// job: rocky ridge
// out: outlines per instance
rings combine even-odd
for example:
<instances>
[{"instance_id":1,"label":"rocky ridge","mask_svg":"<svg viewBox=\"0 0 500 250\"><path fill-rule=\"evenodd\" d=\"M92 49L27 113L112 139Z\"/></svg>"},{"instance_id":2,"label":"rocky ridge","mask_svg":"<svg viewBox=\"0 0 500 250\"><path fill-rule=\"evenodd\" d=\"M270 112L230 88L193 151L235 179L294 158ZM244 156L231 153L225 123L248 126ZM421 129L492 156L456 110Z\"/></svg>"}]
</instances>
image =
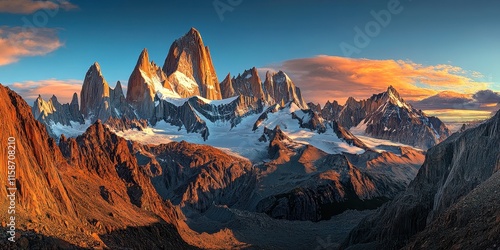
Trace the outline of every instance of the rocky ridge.
<instances>
[{"instance_id":1,"label":"rocky ridge","mask_svg":"<svg viewBox=\"0 0 500 250\"><path fill-rule=\"evenodd\" d=\"M469 202L476 201L475 207L490 205L497 201L489 199L492 190L485 187L497 184L497 173L500 168L500 111L494 117L476 127L454 134L444 141L429 150L424 163L415 179L411 182L407 190L378 211L374 216L367 218L352 231L346 245L351 245L370 242L377 247L401 248L410 242L410 238L415 236L408 247L414 249L427 247L429 242L422 239L439 238L432 247L437 248L452 247L464 247L482 237L486 240L482 243L489 247L497 243L498 239L492 236L498 228L494 226L479 232L476 227L477 219L491 221L494 217L488 210L480 212L485 217L471 217L465 214L470 210L471 205L465 205ZM453 238L458 234L454 233L447 235L437 232L437 228L447 233L454 230L468 232L463 238ZM433 237L429 232L436 232Z\"/></svg>"},{"instance_id":2,"label":"rocky ridge","mask_svg":"<svg viewBox=\"0 0 500 250\"><path fill-rule=\"evenodd\" d=\"M55 141L47 133L43 124L35 120L28 104L14 92L0 85L0 96L3 101L0 105L0 113L4 119L0 126L4 132L0 134L1 141L7 141L7 136L16 138L16 166L23 166L16 169L16 227L19 233L16 243L0 243L1 247L7 249L19 247L29 248L41 244L46 246L74 248L124 247L140 241L135 235L128 232L125 228L135 228L136 232L144 232L144 225L161 230L164 238L153 239L141 248L159 247L190 248L179 235L176 228L177 213L174 208L161 200L152 187L149 180L127 155L128 146L124 140L110 138L100 123L95 125L80 139L62 139L62 150L58 147ZM2 230L4 234L7 212L7 198L0 202L2 213ZM78 140L84 141L107 142L102 145L94 144L78 145ZM7 162L7 151L0 151L0 160ZM120 168L115 169L114 163L128 162ZM0 170L7 172L7 165L1 165ZM7 189L1 189L0 194L7 196ZM104 146L117 149L112 152ZM135 192L127 193L127 188ZM145 194L138 196L141 191Z\"/></svg>"}]
</instances>

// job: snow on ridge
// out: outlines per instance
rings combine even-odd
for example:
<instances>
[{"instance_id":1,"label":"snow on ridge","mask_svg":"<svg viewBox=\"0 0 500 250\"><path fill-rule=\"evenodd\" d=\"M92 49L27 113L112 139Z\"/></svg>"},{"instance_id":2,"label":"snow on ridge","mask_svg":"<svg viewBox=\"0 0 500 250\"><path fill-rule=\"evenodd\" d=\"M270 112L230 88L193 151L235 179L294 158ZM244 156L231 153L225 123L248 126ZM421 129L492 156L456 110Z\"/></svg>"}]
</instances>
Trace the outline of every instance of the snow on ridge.
<instances>
[{"instance_id":1,"label":"snow on ridge","mask_svg":"<svg viewBox=\"0 0 500 250\"><path fill-rule=\"evenodd\" d=\"M219 100L211 100L204 98L200 96L194 96L186 98L182 98L169 95L164 95L160 93L157 93L159 99L164 100L178 107L179 107L183 105L191 99L196 98L200 100L206 104L217 106L220 106L229 104L236 100L240 96L236 96L225 99Z\"/></svg>"},{"instance_id":2,"label":"snow on ridge","mask_svg":"<svg viewBox=\"0 0 500 250\"><path fill-rule=\"evenodd\" d=\"M295 142L304 145L311 145L329 154L338 154L344 152L355 154L361 154L365 152L365 150L348 144L337 136L332 129L328 129L325 133L320 134L315 131L311 131L305 128L301 128L298 120L292 118L292 113L295 113L299 118L301 114L306 115L293 101L290 105L273 113L268 113L268 118L260 123L257 130L258 134L262 134L264 126L271 130L272 129L279 125L281 130L290 138Z\"/></svg>"},{"instance_id":3,"label":"snow on ridge","mask_svg":"<svg viewBox=\"0 0 500 250\"><path fill-rule=\"evenodd\" d=\"M175 92L164 87L161 80L160 79L156 74L151 77L149 77L147 73L140 69L140 72L147 84L153 87L155 93L161 98L171 97L174 98L180 98L179 94Z\"/></svg>"},{"instance_id":4,"label":"snow on ridge","mask_svg":"<svg viewBox=\"0 0 500 250\"><path fill-rule=\"evenodd\" d=\"M175 71L175 72L171 74L173 75L179 84L186 88L186 89L191 91L198 88L199 87L197 83L188 77L183 73L179 71Z\"/></svg>"},{"instance_id":5,"label":"snow on ridge","mask_svg":"<svg viewBox=\"0 0 500 250\"><path fill-rule=\"evenodd\" d=\"M194 96L197 98L201 100L207 104L215 105L216 106L225 105L229 104L237 99L238 99L239 96L230 97L225 99L219 100L211 100L204 98L200 96Z\"/></svg>"},{"instance_id":6,"label":"snow on ridge","mask_svg":"<svg viewBox=\"0 0 500 250\"><path fill-rule=\"evenodd\" d=\"M82 135L92 124L91 120L90 119L86 119L84 124L80 124L80 123L74 121L70 121L70 126L63 125L60 123L55 123L54 121L50 121L49 127L54 134L55 135L59 138L63 133L66 137L73 138Z\"/></svg>"}]
</instances>

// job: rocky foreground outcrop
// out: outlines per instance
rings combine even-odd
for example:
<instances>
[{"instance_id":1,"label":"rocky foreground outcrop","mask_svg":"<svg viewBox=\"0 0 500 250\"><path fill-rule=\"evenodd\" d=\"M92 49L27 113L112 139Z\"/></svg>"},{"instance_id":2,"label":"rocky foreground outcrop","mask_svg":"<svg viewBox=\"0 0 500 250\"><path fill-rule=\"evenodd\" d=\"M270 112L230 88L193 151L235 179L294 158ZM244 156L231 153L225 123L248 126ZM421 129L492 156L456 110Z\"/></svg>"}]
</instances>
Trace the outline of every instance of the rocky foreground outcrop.
<instances>
[{"instance_id":1,"label":"rocky foreground outcrop","mask_svg":"<svg viewBox=\"0 0 500 250\"><path fill-rule=\"evenodd\" d=\"M454 134L446 140L429 150L424 163L417 176L410 184L407 190L379 210L375 215L365 219L351 233L345 245L367 244L371 242L372 247L388 249L400 248L406 246L411 249L456 249L460 248L483 249L499 245L497 209L492 208L499 203L494 189L498 186L498 170L500 170L500 111L494 117L476 127Z\"/></svg>"},{"instance_id":2,"label":"rocky foreground outcrop","mask_svg":"<svg viewBox=\"0 0 500 250\"><path fill-rule=\"evenodd\" d=\"M112 135L99 123L89 128L86 134L76 139L62 139L61 151L54 140L47 133L43 124L35 120L28 104L16 93L0 85L0 114L2 118L0 138L1 142L7 142L9 137L15 138L15 154L16 174L15 185L16 189L16 243L0 241L1 249L33 248L37 246L70 248L118 248L134 246L138 249L179 248L189 248L177 232L175 220L178 216L176 211L169 203L164 203L155 191L148 178L137 165L135 160L129 152L127 142ZM1 233L6 236L8 199L0 199ZM150 238L147 243L139 236L148 234L146 230L161 231L162 238ZM8 150L1 150L0 157L1 162L7 162ZM7 173L7 164L0 164L0 171ZM5 187L11 184L3 177L0 184ZM0 195L7 197L7 189L1 188ZM143 242L143 246L138 246L136 242Z\"/></svg>"}]
</instances>

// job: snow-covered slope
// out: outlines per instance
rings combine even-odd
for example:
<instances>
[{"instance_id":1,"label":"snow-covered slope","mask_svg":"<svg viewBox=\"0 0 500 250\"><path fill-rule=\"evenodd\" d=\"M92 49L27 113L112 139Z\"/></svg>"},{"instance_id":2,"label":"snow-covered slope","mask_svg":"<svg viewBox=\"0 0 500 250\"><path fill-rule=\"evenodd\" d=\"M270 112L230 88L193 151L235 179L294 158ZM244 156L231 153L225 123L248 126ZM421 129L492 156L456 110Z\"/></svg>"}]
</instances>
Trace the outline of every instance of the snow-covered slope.
<instances>
[{"instance_id":1,"label":"snow-covered slope","mask_svg":"<svg viewBox=\"0 0 500 250\"><path fill-rule=\"evenodd\" d=\"M373 96L367 100L357 101L352 98L349 99L338 115L337 120L344 126L351 128L352 133L360 135L367 135L372 137L410 145L421 148L425 150L435 145L446 138L450 133L445 124L436 117L430 117L425 114L421 110L417 110L403 100L394 88L390 86L387 91Z\"/></svg>"},{"instance_id":2,"label":"snow-covered slope","mask_svg":"<svg viewBox=\"0 0 500 250\"><path fill-rule=\"evenodd\" d=\"M262 135L265 127L272 128L279 125L285 134L291 138L294 142L303 145L311 145L318 148L327 153L334 154L345 152L356 154L364 153L364 149L353 146L338 138L331 128L320 135L317 131L313 131L300 127L299 119L293 119L293 113L304 114L299 107L293 103L274 113L269 113L267 119L260 122L256 129L254 129L254 124L262 114L258 113L249 115L242 118L240 122L235 126L228 120L221 120L211 121L198 111L196 114L203 119L209 132L210 136L205 141L198 133L188 133L183 125L179 126L174 126L164 121L160 121L154 126L147 128L142 131L135 130L117 131L117 134L127 139L147 144L159 144L174 141L185 141L217 147L249 159L258 161L267 158L267 143L258 141ZM233 98L214 101L205 100L212 105L226 105L237 99ZM185 99L175 99L169 98L167 100L181 106L188 101Z\"/></svg>"}]
</instances>

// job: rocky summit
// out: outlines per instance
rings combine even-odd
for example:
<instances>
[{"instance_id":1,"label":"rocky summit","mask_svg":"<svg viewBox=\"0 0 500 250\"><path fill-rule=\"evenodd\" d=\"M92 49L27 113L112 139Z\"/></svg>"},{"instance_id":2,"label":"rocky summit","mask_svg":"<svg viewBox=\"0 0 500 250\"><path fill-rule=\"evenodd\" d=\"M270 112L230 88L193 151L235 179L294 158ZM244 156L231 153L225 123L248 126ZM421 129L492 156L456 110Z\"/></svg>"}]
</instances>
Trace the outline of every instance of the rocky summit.
<instances>
[{"instance_id":1,"label":"rocky summit","mask_svg":"<svg viewBox=\"0 0 500 250\"><path fill-rule=\"evenodd\" d=\"M447 138L450 134L450 132L444 123L438 117L430 117L420 110L415 109L409 104L404 101L395 88L389 86L386 92L374 95L370 99L358 101L351 97L347 100L345 105L341 106L336 102L326 104L321 112L323 116L326 120L335 121L355 133L371 136L375 138L385 139L410 145L426 150Z\"/></svg>"},{"instance_id":2,"label":"rocky summit","mask_svg":"<svg viewBox=\"0 0 500 250\"><path fill-rule=\"evenodd\" d=\"M171 46L163 67L163 71L170 77L172 75L180 81L186 78L192 81L198 85L198 89L194 89L192 93L186 92L185 94L192 96L193 94L202 96L202 97L213 100L218 100L222 98L219 82L211 57L209 49L204 44L200 32L193 28L192 27L189 32L182 37L173 42Z\"/></svg>"}]
</instances>

